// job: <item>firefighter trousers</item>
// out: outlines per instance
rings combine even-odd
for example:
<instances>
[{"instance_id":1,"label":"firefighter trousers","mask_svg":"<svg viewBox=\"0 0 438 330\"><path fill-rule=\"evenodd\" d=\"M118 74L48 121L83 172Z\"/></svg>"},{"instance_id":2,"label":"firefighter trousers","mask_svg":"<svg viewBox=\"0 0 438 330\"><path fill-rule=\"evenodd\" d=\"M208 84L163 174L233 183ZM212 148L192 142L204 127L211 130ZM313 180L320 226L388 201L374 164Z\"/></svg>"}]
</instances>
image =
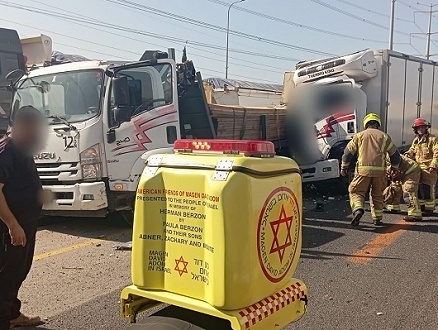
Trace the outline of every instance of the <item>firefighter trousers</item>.
<instances>
[{"instance_id":1,"label":"firefighter trousers","mask_svg":"<svg viewBox=\"0 0 438 330\"><path fill-rule=\"evenodd\" d=\"M18 292L22 284L30 270L32 263L34 253L36 230L37 232L37 224L21 225L25 232L27 239L27 243L25 247L12 245L7 227L0 221L0 330L8 330L10 327L10 321L20 316L21 301L18 298Z\"/></svg>"},{"instance_id":2,"label":"firefighter trousers","mask_svg":"<svg viewBox=\"0 0 438 330\"><path fill-rule=\"evenodd\" d=\"M419 195L419 199L420 205L425 207L425 210L431 211L435 210L435 189L437 178L437 172L429 173L426 169L422 169L420 178Z\"/></svg>"},{"instance_id":3,"label":"firefighter trousers","mask_svg":"<svg viewBox=\"0 0 438 330\"><path fill-rule=\"evenodd\" d=\"M388 210L400 210L400 200L403 196L403 192L407 193L409 199L408 212L408 216L410 216L421 219L422 215L419 201L418 196L418 190L421 173L420 171L413 171L403 177L402 183L396 183L392 182L390 186L384 190L390 189L389 194L384 194L387 198L385 201Z\"/></svg>"},{"instance_id":4,"label":"firefighter trousers","mask_svg":"<svg viewBox=\"0 0 438 330\"><path fill-rule=\"evenodd\" d=\"M356 173L349 187L350 204L352 209L353 214L357 209L364 209L365 196L370 189L370 197L371 215L374 220L381 220L383 216L383 192L386 187L387 182L386 177L383 173L381 176L375 177L368 177L360 175Z\"/></svg>"}]
</instances>

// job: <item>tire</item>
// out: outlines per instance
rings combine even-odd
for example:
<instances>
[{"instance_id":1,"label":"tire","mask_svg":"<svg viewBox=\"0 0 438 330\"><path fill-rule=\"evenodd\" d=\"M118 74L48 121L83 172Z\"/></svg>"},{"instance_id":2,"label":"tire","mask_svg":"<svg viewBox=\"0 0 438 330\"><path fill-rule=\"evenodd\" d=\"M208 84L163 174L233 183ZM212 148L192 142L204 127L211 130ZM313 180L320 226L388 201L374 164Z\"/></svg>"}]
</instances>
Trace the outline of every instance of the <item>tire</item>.
<instances>
[{"instance_id":1,"label":"tire","mask_svg":"<svg viewBox=\"0 0 438 330\"><path fill-rule=\"evenodd\" d=\"M132 206L131 209L127 210L120 211L117 213L120 213L125 222L132 227L133 226L134 216L134 206Z\"/></svg>"}]
</instances>

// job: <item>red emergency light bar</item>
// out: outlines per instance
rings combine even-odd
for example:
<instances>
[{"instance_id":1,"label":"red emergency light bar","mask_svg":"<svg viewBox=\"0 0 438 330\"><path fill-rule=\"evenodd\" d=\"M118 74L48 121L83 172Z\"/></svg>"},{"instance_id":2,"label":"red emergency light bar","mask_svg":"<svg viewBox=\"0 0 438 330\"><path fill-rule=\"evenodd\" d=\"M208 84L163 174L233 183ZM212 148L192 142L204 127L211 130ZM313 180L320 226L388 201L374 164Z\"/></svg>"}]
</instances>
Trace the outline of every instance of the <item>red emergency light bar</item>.
<instances>
[{"instance_id":1,"label":"red emergency light bar","mask_svg":"<svg viewBox=\"0 0 438 330\"><path fill-rule=\"evenodd\" d=\"M175 141L174 146L174 150L178 152L207 152L229 154L243 154L247 156L272 157L275 156L275 148L273 143L269 141L245 140L207 140L185 139Z\"/></svg>"}]
</instances>

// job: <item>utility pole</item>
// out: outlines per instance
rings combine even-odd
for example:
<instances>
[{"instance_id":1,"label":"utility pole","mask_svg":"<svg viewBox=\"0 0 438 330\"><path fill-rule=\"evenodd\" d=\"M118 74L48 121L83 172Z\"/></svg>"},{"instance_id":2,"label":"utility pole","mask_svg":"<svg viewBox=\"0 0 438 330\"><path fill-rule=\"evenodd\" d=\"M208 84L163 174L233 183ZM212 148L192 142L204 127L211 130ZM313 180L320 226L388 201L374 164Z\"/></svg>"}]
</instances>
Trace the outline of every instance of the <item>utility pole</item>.
<instances>
[{"instance_id":1,"label":"utility pole","mask_svg":"<svg viewBox=\"0 0 438 330\"><path fill-rule=\"evenodd\" d=\"M427 33L415 33L418 34L426 34L427 38L426 45L426 49L425 58L429 60L432 55L431 56L430 51L431 35L436 33L438 32L432 32L432 19L433 13L438 12L438 10L433 10L434 7L438 5L438 4L432 4L428 5L417 2L418 5L429 6L429 10L427 11L418 11L421 13L425 13L429 14L428 27Z\"/></svg>"},{"instance_id":2,"label":"utility pole","mask_svg":"<svg viewBox=\"0 0 438 330\"><path fill-rule=\"evenodd\" d=\"M394 24L395 8L395 4L396 0L391 0L391 8L390 21L390 25L389 44L389 50L393 50L393 46L394 28Z\"/></svg>"},{"instance_id":3,"label":"utility pole","mask_svg":"<svg viewBox=\"0 0 438 330\"><path fill-rule=\"evenodd\" d=\"M434 5L430 4L429 17L428 27L427 36L426 54L426 59L429 59L430 57L430 41L432 20L433 6Z\"/></svg>"},{"instance_id":4,"label":"utility pole","mask_svg":"<svg viewBox=\"0 0 438 330\"><path fill-rule=\"evenodd\" d=\"M244 1L246 0L239 0L230 4L228 8L227 15L227 23L226 42L226 55L225 74L225 78L228 79L228 62L229 44L229 34L230 16L230 11L233 5L237 3L239 3Z\"/></svg>"}]
</instances>

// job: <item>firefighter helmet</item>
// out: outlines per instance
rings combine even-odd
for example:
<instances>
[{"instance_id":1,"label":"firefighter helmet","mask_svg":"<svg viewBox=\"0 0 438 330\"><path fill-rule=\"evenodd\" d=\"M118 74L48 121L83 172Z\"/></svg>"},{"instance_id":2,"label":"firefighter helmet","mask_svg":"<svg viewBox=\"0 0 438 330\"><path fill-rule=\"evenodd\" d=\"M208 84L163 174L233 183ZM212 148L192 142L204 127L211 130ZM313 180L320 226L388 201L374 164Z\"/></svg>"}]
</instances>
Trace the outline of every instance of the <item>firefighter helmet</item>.
<instances>
[{"instance_id":1,"label":"firefighter helmet","mask_svg":"<svg viewBox=\"0 0 438 330\"><path fill-rule=\"evenodd\" d=\"M366 129L368 124L372 121L373 121L377 122L380 127L381 125L381 120L379 116L376 114L374 113L370 113L364 117L363 121L363 125L364 129Z\"/></svg>"},{"instance_id":2,"label":"firefighter helmet","mask_svg":"<svg viewBox=\"0 0 438 330\"><path fill-rule=\"evenodd\" d=\"M414 129L421 126L426 126L428 128L432 127L431 126L431 124L426 120L422 118L418 118L414 120L412 127Z\"/></svg>"}]
</instances>

